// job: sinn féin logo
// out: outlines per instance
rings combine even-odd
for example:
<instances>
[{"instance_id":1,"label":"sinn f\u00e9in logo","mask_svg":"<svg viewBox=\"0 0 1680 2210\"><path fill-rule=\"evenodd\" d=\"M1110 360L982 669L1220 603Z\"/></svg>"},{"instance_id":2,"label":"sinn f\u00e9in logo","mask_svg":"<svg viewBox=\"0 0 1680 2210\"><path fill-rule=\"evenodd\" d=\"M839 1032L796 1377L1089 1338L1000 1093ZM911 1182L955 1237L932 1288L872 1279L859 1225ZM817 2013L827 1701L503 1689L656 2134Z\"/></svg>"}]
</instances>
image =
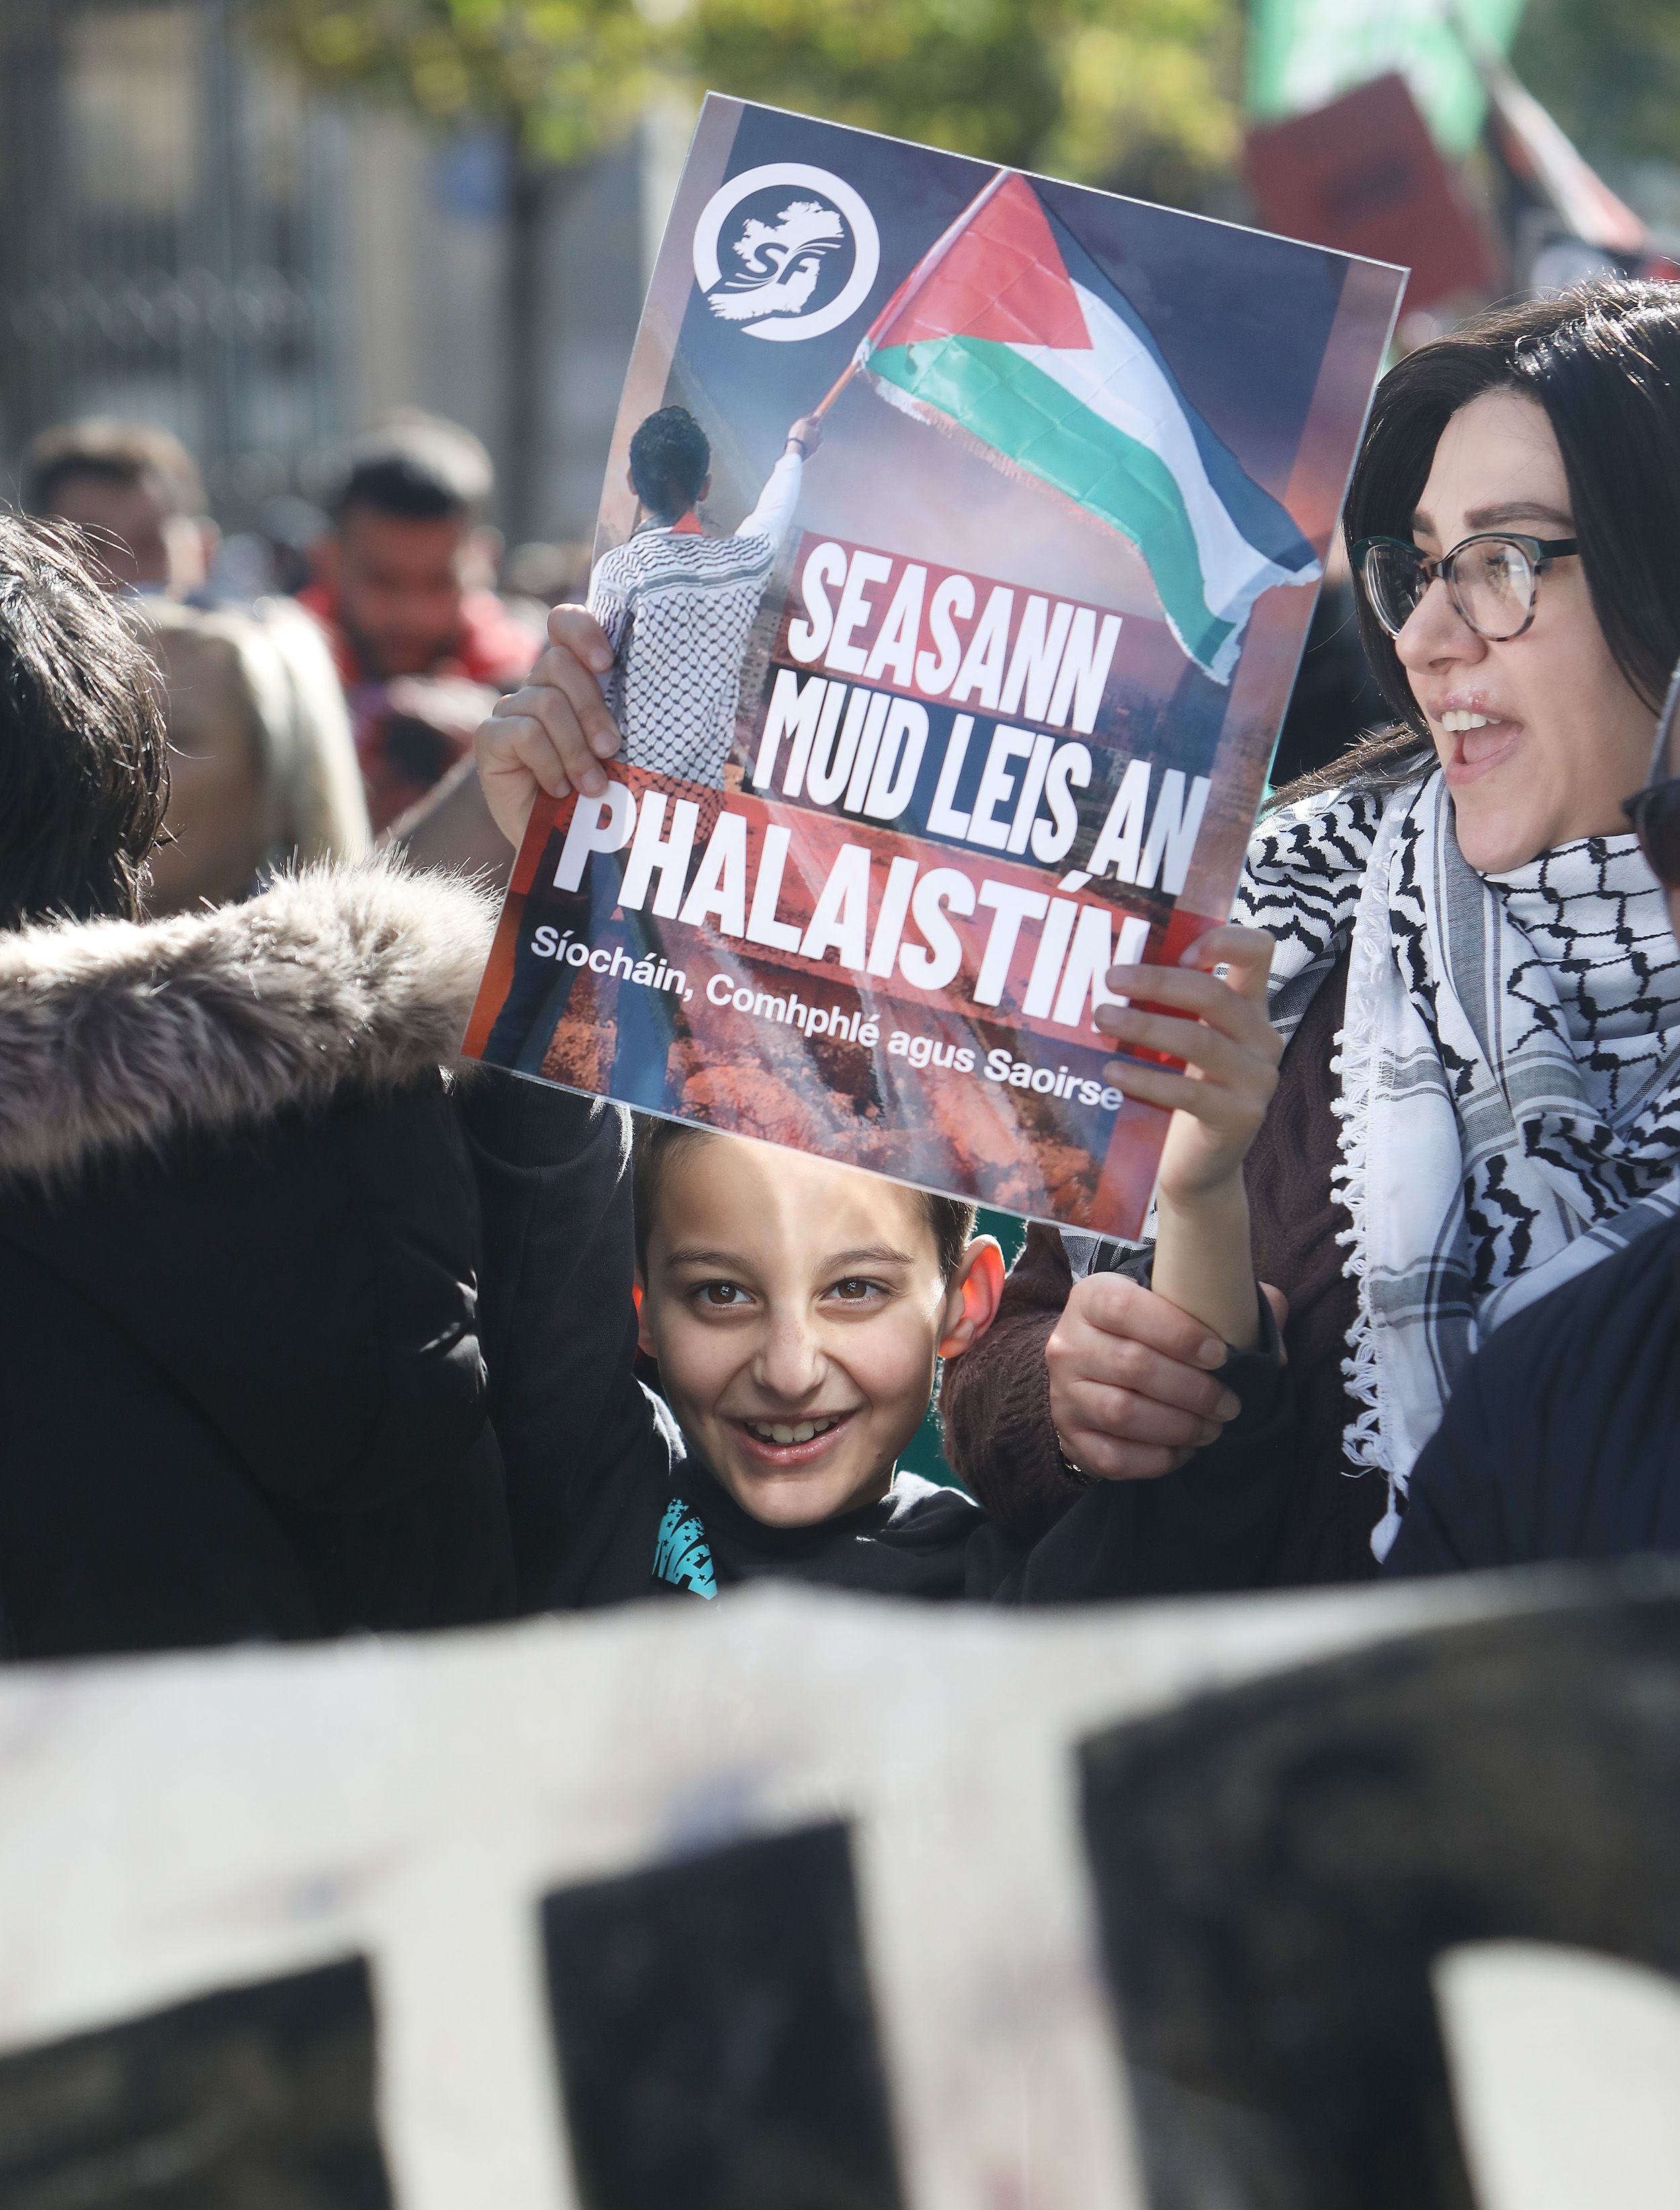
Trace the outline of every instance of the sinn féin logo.
<instances>
[{"instance_id":1,"label":"sinn f\u00e9in logo","mask_svg":"<svg viewBox=\"0 0 1680 2210\"><path fill-rule=\"evenodd\" d=\"M708 202L695 228L693 251L695 275L714 314L756 338L796 342L832 330L857 311L869 294L879 267L879 235L868 206L852 187L828 172L800 163L771 163L750 169L730 179Z\"/></svg>"}]
</instances>

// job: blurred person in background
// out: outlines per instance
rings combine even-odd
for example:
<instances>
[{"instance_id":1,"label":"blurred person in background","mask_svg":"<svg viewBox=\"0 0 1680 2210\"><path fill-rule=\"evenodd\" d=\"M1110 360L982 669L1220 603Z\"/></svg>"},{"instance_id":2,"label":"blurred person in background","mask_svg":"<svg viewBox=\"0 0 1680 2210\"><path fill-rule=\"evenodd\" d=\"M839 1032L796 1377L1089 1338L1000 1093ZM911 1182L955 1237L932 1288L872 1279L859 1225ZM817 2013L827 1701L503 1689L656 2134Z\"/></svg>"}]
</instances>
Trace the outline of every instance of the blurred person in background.
<instances>
[{"instance_id":1,"label":"blurred person in background","mask_svg":"<svg viewBox=\"0 0 1680 2210\"><path fill-rule=\"evenodd\" d=\"M24 462L24 501L32 511L65 521L86 537L115 586L140 594L160 595L177 602L203 601L219 540L198 468L182 442L166 429L142 421L94 416L45 429L30 444Z\"/></svg>"},{"instance_id":2,"label":"blurred person in background","mask_svg":"<svg viewBox=\"0 0 1680 2210\"><path fill-rule=\"evenodd\" d=\"M486 1071L468 1083L451 1072L493 927L491 903L470 885L376 862L310 868L244 903L145 921L145 875L166 812L170 759L155 666L70 531L0 515L0 1653L28 1658L434 1627L507 1616L552 1582L564 1492L608 1459L635 1353L627 1120L617 1109Z\"/></svg>"},{"instance_id":3,"label":"blurred person in background","mask_svg":"<svg viewBox=\"0 0 1680 2210\"><path fill-rule=\"evenodd\" d=\"M349 703L371 824L380 832L419 801L470 752L473 729L498 695L524 681L541 641L504 608L491 589L500 542L484 518L493 488L491 463L480 441L454 423L417 414L400 417L355 444L332 504L332 530L316 547L316 580L298 595L327 635Z\"/></svg>"},{"instance_id":4,"label":"blurred person in background","mask_svg":"<svg viewBox=\"0 0 1680 2210\"><path fill-rule=\"evenodd\" d=\"M172 758L171 802L148 891L152 911L169 913L245 896L278 866L293 860L352 857L368 846L369 827L346 711L332 666L314 625L286 602L264 600L247 607L213 602L209 581L219 539L196 462L175 436L153 424L95 418L57 426L39 435L25 455L23 497L30 511L73 526L90 549L130 629L149 652L164 680Z\"/></svg>"}]
</instances>

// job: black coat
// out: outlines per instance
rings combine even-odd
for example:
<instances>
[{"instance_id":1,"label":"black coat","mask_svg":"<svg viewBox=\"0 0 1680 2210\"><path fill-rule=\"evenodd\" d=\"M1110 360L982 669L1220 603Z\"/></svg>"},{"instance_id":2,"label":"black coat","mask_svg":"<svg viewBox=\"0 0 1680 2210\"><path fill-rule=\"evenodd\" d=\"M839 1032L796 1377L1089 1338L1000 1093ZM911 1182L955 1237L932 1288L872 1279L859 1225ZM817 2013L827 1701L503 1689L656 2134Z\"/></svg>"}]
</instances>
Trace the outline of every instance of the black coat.
<instances>
[{"instance_id":1,"label":"black coat","mask_svg":"<svg viewBox=\"0 0 1680 2210\"><path fill-rule=\"evenodd\" d=\"M1680 1550L1680 1222L1649 1233L1504 1324L1478 1352L1455 1385L1441 1427L1414 1467L1405 1515L1385 1570L1397 1578L1523 1563L1616 1559L1642 1552Z\"/></svg>"},{"instance_id":2,"label":"black coat","mask_svg":"<svg viewBox=\"0 0 1680 2210\"><path fill-rule=\"evenodd\" d=\"M445 1076L485 943L484 915L470 891L378 872L285 885L247 906L140 930L108 926L35 931L0 943L0 1078L18 1076L0 1123L0 1598L13 1653L40 1657L485 1621L528 1607L554 1572L555 1496L623 1387L634 1354L624 1116L491 1071ZM585 1325L557 1345L546 1324L559 1301L575 1316L580 1278L594 1286Z\"/></svg>"}]
</instances>

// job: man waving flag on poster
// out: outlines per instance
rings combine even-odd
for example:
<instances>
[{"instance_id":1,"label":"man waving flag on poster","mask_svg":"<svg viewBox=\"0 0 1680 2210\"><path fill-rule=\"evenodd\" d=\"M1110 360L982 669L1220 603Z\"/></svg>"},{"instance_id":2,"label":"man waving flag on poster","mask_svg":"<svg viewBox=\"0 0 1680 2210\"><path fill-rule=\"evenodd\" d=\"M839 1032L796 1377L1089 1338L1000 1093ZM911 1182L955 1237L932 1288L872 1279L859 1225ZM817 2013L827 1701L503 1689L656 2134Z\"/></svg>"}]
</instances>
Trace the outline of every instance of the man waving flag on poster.
<instances>
[{"instance_id":1,"label":"man waving flag on poster","mask_svg":"<svg viewBox=\"0 0 1680 2210\"><path fill-rule=\"evenodd\" d=\"M1312 550L1285 507L1252 480L1183 396L1143 320L1019 172L1001 171L918 265L864 336L852 363L888 402L967 444L998 468L1042 485L1134 543L1147 565L1168 624L1187 655L1216 681L1229 683L1253 604L1272 585L1315 583L1321 571Z\"/></svg>"}]
</instances>

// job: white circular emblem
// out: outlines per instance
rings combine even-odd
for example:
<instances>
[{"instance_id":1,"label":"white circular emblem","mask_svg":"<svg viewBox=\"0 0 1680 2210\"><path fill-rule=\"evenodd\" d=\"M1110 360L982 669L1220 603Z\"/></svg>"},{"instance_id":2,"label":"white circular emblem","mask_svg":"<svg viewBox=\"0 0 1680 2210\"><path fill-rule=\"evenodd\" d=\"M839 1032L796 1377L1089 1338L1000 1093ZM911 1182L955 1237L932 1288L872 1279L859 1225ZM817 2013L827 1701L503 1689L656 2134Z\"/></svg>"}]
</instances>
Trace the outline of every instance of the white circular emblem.
<instances>
[{"instance_id":1,"label":"white circular emblem","mask_svg":"<svg viewBox=\"0 0 1680 2210\"><path fill-rule=\"evenodd\" d=\"M829 172L795 162L758 166L732 178L707 202L693 236L695 274L714 313L754 337L784 342L807 340L832 330L857 311L870 293L878 270L880 253L877 228L867 204L851 185ZM731 221L745 202L762 196L765 203Z\"/></svg>"}]
</instances>

